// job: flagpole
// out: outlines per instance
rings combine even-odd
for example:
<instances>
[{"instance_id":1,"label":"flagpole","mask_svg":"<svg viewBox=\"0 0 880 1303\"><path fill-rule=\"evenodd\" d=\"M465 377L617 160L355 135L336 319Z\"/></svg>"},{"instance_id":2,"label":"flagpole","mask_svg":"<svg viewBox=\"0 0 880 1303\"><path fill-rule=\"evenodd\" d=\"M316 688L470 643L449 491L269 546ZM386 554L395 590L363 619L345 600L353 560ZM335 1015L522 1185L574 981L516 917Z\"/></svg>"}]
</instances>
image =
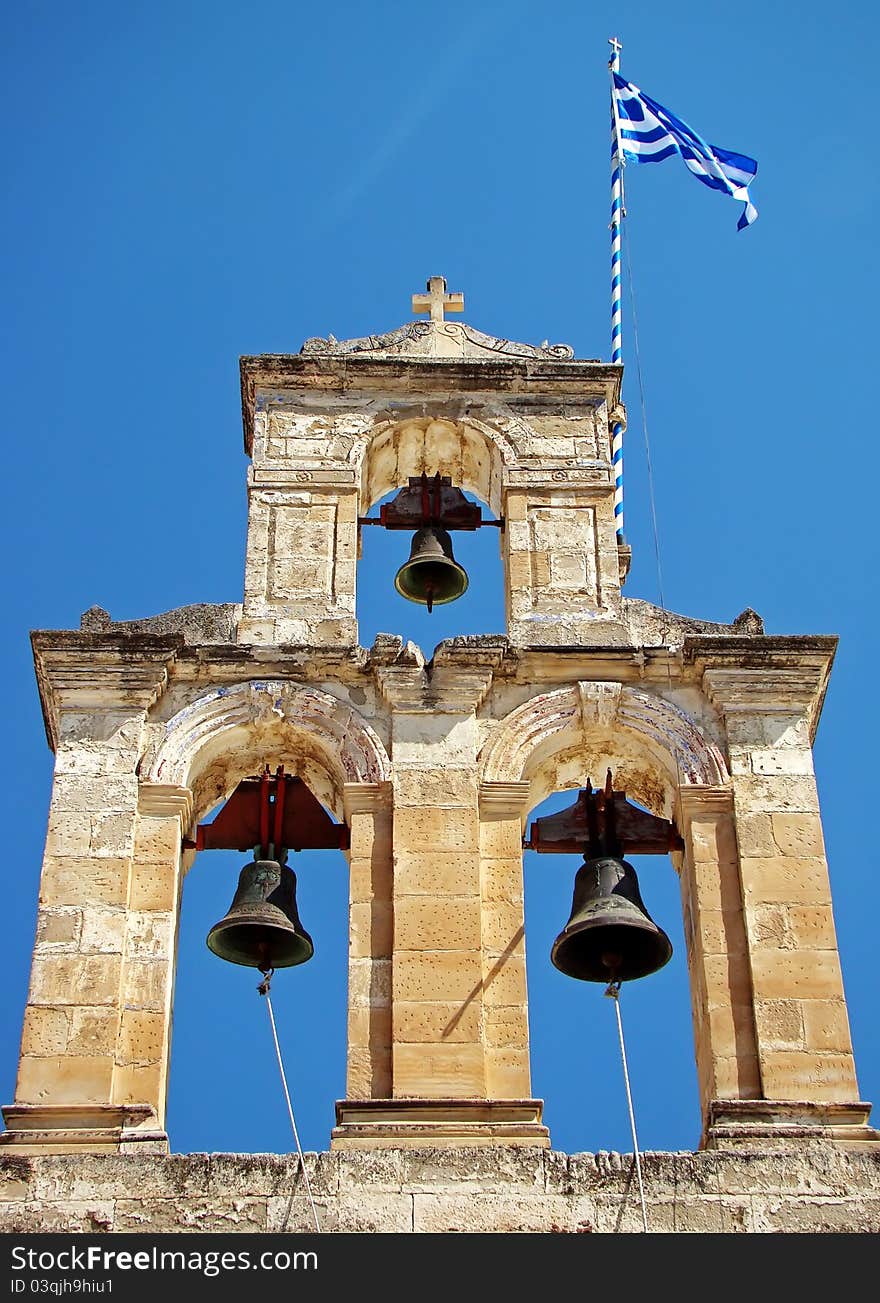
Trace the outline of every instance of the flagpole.
<instances>
[{"instance_id":1,"label":"flagpole","mask_svg":"<svg viewBox=\"0 0 880 1303\"><path fill-rule=\"evenodd\" d=\"M620 43L616 37L608 39L612 49L609 67L611 82L611 128L612 136L611 181L611 360L613 364L622 362L621 309L622 286L621 281L621 223L625 212L623 200L623 162L613 76L619 69ZM614 518L616 533L620 542L624 541L623 491L623 423L618 421L612 425L612 466L614 477Z\"/></svg>"}]
</instances>

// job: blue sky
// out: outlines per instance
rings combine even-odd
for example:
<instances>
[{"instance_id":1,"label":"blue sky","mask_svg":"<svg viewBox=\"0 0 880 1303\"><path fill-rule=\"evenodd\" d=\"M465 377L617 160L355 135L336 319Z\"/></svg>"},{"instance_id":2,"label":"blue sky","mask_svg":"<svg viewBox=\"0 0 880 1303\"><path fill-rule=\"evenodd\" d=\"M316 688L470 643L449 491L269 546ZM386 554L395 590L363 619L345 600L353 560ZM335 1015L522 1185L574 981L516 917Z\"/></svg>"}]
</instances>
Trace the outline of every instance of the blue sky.
<instances>
[{"instance_id":1,"label":"blue sky","mask_svg":"<svg viewBox=\"0 0 880 1303\"><path fill-rule=\"evenodd\" d=\"M0 968L0 1102L12 1102L51 777L28 641L30 628L72 628L94 602L126 620L192 602L241 600L246 502L238 385L239 354L296 351L309 335L349 337L391 329L409 319L409 298L435 273L466 294L465 320L484 331L530 342L569 342L581 357L609 357L607 36L620 36L624 74L714 142L758 158L757 224L737 234L739 205L696 184L678 160L628 171L628 220L666 605L691 616L727 621L752 605L773 633L838 633L841 641L814 752L862 1099L880 1098L880 1053L876 1033L876 852L863 834L876 801L876 615L870 595L877 562L874 378L878 174L868 152L880 24L872 4L767 3L650 5L449 1L445 6L201 2L64 5L56 1L7 10L1 46L6 199L1 212L7 469L4 478L6 735L2 755L7 855ZM184 894L169 1115L174 1150L287 1150L291 1140L266 1019L250 974L211 957L203 936L229 905L241 858L216 855L197 862ZM554 1146L568 1151L631 1148L612 1010L598 988L567 980L549 966L549 946L568 915L574 862L525 857L534 1090L544 1098ZM315 961L276 979L275 1005L304 1144L326 1149L334 1100L344 1094L345 863L339 855L297 857L302 918L317 943ZM642 1147L694 1148L699 1126L677 881L668 860L639 863L645 903L676 946L669 968L626 991L625 1020ZM467 596L429 617L392 592L405 535L366 537L359 602L362 643L381 630L414 638L428 653L443 637L504 627L495 531L455 544L472 577ZM635 554L627 595L659 598L630 305L625 302L626 532Z\"/></svg>"}]
</instances>

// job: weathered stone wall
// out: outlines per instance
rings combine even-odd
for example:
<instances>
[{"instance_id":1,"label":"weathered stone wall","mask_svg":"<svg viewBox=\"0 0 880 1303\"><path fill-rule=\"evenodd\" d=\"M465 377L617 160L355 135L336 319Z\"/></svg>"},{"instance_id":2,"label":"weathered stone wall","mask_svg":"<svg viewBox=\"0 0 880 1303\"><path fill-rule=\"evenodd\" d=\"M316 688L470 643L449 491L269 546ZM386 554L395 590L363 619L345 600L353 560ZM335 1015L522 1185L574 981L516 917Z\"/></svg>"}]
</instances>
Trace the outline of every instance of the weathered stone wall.
<instances>
[{"instance_id":1,"label":"weathered stone wall","mask_svg":"<svg viewBox=\"0 0 880 1303\"><path fill-rule=\"evenodd\" d=\"M642 1232L641 1212L632 1156L609 1153L571 1155L532 1149L497 1148L458 1150L422 1149L311 1153L305 1158L323 1232L612 1233ZM311 1232L314 1226L296 1155L194 1154L162 1157L110 1156L0 1157L0 1232ZM871 1152L847 1152L836 1145L817 1145L776 1151L648 1153L641 1157L650 1231L663 1233L874 1232L880 1231L880 1145Z\"/></svg>"}]
</instances>

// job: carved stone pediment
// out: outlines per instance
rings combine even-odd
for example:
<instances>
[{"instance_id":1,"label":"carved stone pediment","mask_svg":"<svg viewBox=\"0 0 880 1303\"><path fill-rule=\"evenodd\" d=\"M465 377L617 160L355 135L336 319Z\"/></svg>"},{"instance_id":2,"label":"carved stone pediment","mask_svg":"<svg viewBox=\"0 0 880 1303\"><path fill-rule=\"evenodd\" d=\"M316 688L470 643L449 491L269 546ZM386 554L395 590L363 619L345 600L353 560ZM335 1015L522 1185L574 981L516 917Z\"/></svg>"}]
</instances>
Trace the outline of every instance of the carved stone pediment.
<instances>
[{"instance_id":1,"label":"carved stone pediment","mask_svg":"<svg viewBox=\"0 0 880 1303\"><path fill-rule=\"evenodd\" d=\"M327 339L309 338L302 346L301 353L305 355L331 355L370 354L378 356L396 356L446 358L482 358L495 356L557 361L574 360L574 351L570 345L542 343L538 346L493 337L466 324L444 321L411 321L389 333L339 341L331 335Z\"/></svg>"}]
</instances>

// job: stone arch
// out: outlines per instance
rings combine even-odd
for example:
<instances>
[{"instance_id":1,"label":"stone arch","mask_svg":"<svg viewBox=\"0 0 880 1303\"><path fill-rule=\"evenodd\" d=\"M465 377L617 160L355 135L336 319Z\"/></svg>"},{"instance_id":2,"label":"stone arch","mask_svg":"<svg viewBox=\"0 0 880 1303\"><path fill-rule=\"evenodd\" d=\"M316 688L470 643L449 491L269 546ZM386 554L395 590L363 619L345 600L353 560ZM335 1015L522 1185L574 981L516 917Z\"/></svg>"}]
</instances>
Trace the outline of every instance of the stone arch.
<instances>
[{"instance_id":1,"label":"stone arch","mask_svg":"<svg viewBox=\"0 0 880 1303\"><path fill-rule=\"evenodd\" d=\"M580 785L588 775L601 783L606 765L614 769L616 783L653 811L671 818L679 786L717 786L727 784L730 776L722 753L683 709L658 696L616 683L584 681L537 696L510 713L501 723L486 744L480 758L482 783L529 783L528 804L531 809L554 791Z\"/></svg>"},{"instance_id":2,"label":"stone arch","mask_svg":"<svg viewBox=\"0 0 880 1303\"><path fill-rule=\"evenodd\" d=\"M374 428L361 465L361 502L364 513L379 499L404 484L410 476L439 473L450 476L453 484L484 500L496 515L502 514L502 475L504 467L516 463L516 452L508 437L495 427L471 417L461 420L438 416L411 416L399 420L380 422Z\"/></svg>"},{"instance_id":3,"label":"stone arch","mask_svg":"<svg viewBox=\"0 0 880 1303\"><path fill-rule=\"evenodd\" d=\"M193 790L195 819L230 794L245 773L278 763L302 777L321 802L343 819L343 787L350 783L380 784L390 778L390 760L378 735L351 705L320 689L284 680L252 680L208 692L183 708L167 722L162 740L145 756L141 768L141 781L175 785Z\"/></svg>"}]
</instances>

